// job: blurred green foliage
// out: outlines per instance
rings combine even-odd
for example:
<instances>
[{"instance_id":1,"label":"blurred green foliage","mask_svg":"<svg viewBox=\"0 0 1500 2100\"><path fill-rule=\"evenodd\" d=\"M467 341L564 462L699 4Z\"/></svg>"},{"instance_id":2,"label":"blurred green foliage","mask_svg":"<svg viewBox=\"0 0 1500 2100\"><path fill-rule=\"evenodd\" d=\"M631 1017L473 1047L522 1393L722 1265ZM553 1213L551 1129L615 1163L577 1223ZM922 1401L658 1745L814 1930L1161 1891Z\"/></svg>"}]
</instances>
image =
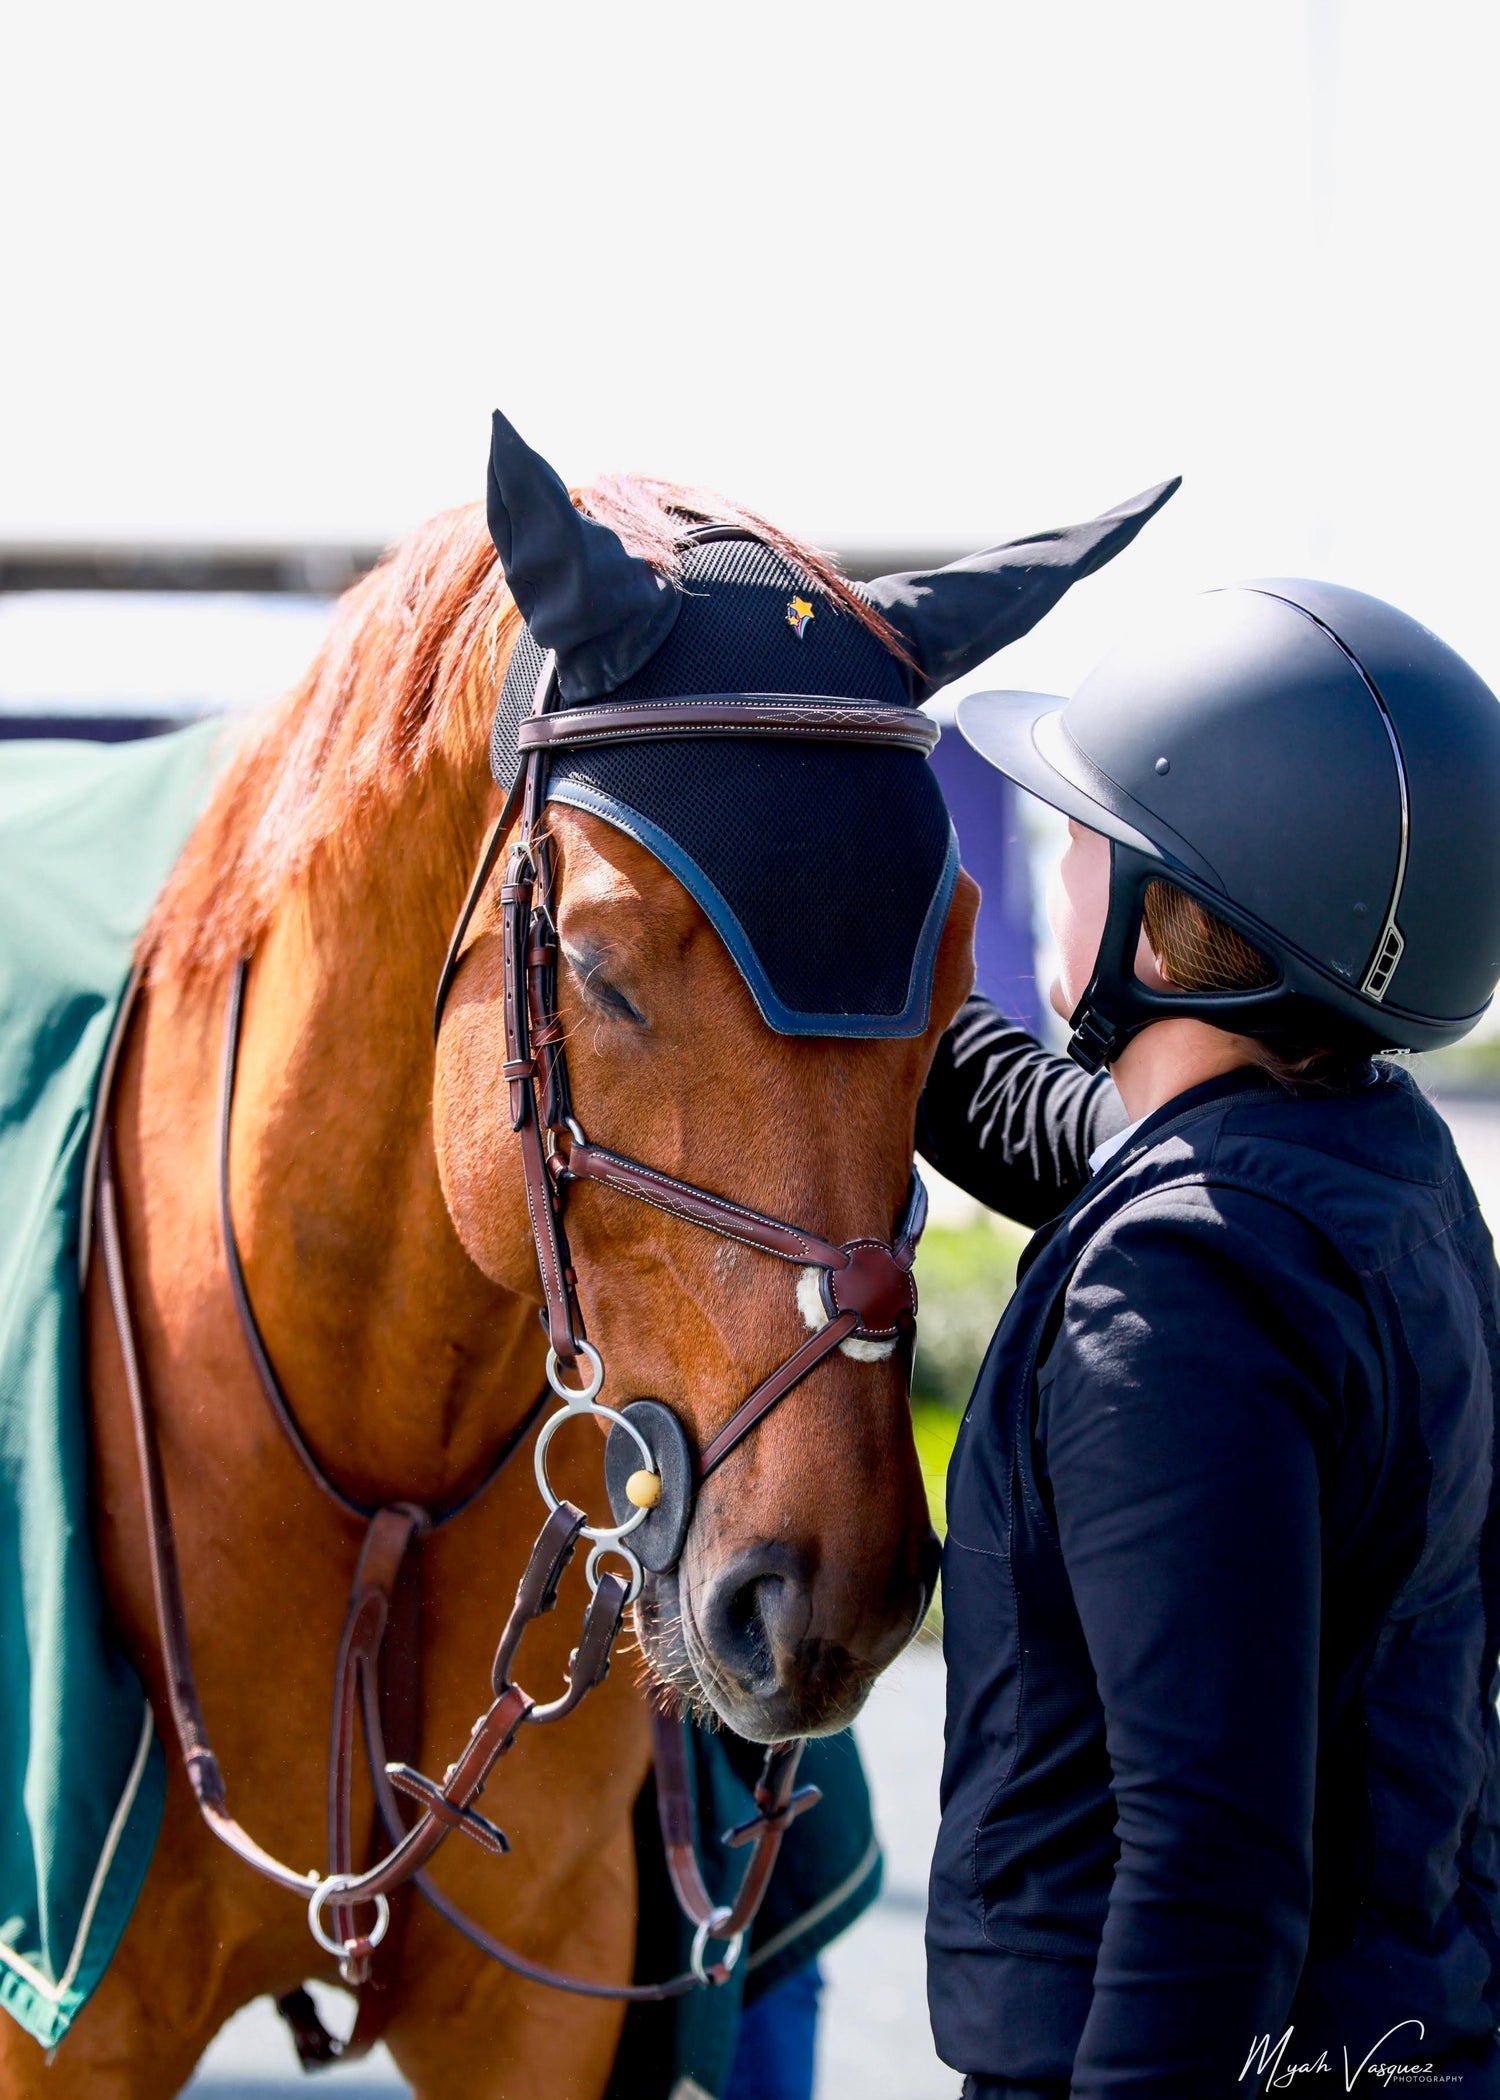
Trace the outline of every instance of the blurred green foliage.
<instances>
[{"instance_id":1,"label":"blurred green foliage","mask_svg":"<svg viewBox=\"0 0 1500 2100\"><path fill-rule=\"evenodd\" d=\"M944 1529L946 1470L961 1416L989 1343L1014 1286L1017 1260L1030 1235L1007 1221L986 1216L964 1226L930 1226L922 1239L916 1264L919 1308L912 1405L913 1429L932 1519L939 1532ZM940 1607L935 1605L930 1625L934 1633L940 1623Z\"/></svg>"},{"instance_id":2,"label":"blurred green foliage","mask_svg":"<svg viewBox=\"0 0 1500 2100\"><path fill-rule=\"evenodd\" d=\"M1022 1228L998 1218L984 1217L964 1226L931 1225L921 1239L916 1265L919 1311L912 1386L914 1401L936 1402L961 1414L992 1335L1014 1286L1017 1260L1030 1235Z\"/></svg>"},{"instance_id":3,"label":"blurred green foliage","mask_svg":"<svg viewBox=\"0 0 1500 2100\"><path fill-rule=\"evenodd\" d=\"M914 1401L912 1411L914 1437L932 1522L940 1533L945 1532L945 1486L947 1469L961 1414L941 1403Z\"/></svg>"}]
</instances>

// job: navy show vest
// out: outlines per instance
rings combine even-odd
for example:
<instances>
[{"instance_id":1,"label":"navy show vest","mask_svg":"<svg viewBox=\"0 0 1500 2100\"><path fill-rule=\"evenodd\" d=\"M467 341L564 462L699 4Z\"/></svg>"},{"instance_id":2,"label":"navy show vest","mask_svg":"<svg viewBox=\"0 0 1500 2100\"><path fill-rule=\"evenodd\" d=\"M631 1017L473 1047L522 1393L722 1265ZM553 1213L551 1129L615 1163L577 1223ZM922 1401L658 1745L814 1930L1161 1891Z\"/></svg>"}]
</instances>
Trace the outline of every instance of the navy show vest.
<instances>
[{"instance_id":1,"label":"navy show vest","mask_svg":"<svg viewBox=\"0 0 1500 2100\"><path fill-rule=\"evenodd\" d=\"M943 1575L948 1702L941 1830L932 1872L928 1926L930 2008L939 2054L959 2071L1066 2094L1085 2020L1119 1847L1104 1712L1049 1503L1037 1431L1037 1370L1055 1344L1068 1283L1094 1236L1140 1199L1182 1204L1184 1232L1201 1231L1217 1189L1249 1193L1301 1248L1311 1226L1355 1281L1337 1316L1358 1315L1372 1377L1350 1374L1319 1450L1322 1552L1312 1896L1304 1962L1266 1987L1296 2032L1295 2052L1376 2038L1404 2008L1422 2013L1425 2058L1457 2046L1491 2049L1500 1994L1500 1675L1500 1517L1494 1462L1500 1370L1500 1282L1489 1237L1445 1126L1404 1071L1380 1064L1367 1082L1335 1095L1295 1094L1243 1069L1182 1096L1152 1117L1027 1250L1015 1293L986 1356L951 1459ZM1258 2091L1258 2078L1239 2080L1244 2038L1226 2035L1223 2091ZM1500 2068L1467 2073L1465 2100L1500 2091ZM1151 1278L1143 1264L1132 1314L1152 1319ZM1343 2091L1343 2079L1307 2075L1298 2090ZM1126 2091L1092 2070L1075 2091Z\"/></svg>"}]
</instances>

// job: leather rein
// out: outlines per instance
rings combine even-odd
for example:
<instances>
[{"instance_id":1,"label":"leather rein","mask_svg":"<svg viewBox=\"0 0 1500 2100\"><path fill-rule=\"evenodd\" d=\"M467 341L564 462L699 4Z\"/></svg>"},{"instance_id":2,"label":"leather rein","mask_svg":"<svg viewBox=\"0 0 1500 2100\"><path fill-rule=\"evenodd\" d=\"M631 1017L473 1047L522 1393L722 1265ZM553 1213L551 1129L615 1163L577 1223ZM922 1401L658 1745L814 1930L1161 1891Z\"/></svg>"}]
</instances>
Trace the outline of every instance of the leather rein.
<instances>
[{"instance_id":1,"label":"leather rein","mask_svg":"<svg viewBox=\"0 0 1500 2100\"><path fill-rule=\"evenodd\" d=\"M861 1237L839 1245L589 1142L573 1114L556 988L555 860L542 824L548 752L564 744L697 735L795 736L931 750L938 728L920 713L845 701L745 695L558 710L555 662L549 654L519 736L520 765L457 922L436 995L435 1039L468 926L520 809L502 888L504 1075L521 1157L548 1334L547 1386L505 1438L478 1485L436 1513L409 1501L363 1505L330 1480L302 1434L260 1333L240 1256L229 1197L230 1133L249 959L233 972L221 1072L218 1159L219 1208L229 1282L245 1344L270 1409L307 1473L342 1515L365 1525L336 1663L328 1777L328 1869L299 1871L271 1855L233 1818L195 1685L177 1549L154 1420L142 1376L123 1247L108 1079L102 1104L95 1209L100 1252L132 1410L158 1626L172 1717L189 1783L210 1830L258 1874L307 1901L310 1931L360 1997L354 2032L344 2042L326 2032L305 1989L278 1999L305 2067L364 2054L385 2026L392 1999L391 1897L410 1884L484 1954L531 1981L590 1997L656 2002L728 1980L763 1898L787 1824L819 1798L818 1788L795 1786L801 1741L770 1744L754 1792L756 1815L724 1838L751 1851L733 1903L715 1904L700 1866L680 1701L658 1687L651 1699L658 1814L674 1897L694 1932L690 1968L660 1983L613 1985L570 1976L520 1956L463 1913L429 1878L430 1859L455 1830L497 1855L510 1849L506 1835L475 1806L493 1769L523 1728L564 1719L604 1677L626 1608L641 1591L646 1571L628 1540L653 1513L672 1468L646 1438L640 1423L676 1419L658 1402L617 1410L599 1402L604 1363L585 1333L563 1216L569 1186L589 1180L819 1275L827 1321L759 1383L689 1464L688 1508L677 1512L678 1550L695 1489L814 1368L851 1336L885 1341L910 1335L917 1310L912 1265L927 1206L917 1175L893 1242ZM536 1442L535 1471L548 1510L495 1650L489 1703L440 1783L413 1766L420 1716L421 1542L475 1504L517 1452L552 1393L563 1401ZM641 1462L627 1488L629 1515L597 1527L547 1483L546 1448L556 1428L580 1414L596 1415L633 1442ZM562 1692L539 1705L512 1672L527 1626L554 1606L561 1577L581 1540L587 1540L590 1598ZM371 1868L355 1872L352 1801L359 1732L389 1848ZM360 1931L355 1907L374 1905L374 1921ZM398 1796L417 1810L409 1824Z\"/></svg>"}]
</instances>

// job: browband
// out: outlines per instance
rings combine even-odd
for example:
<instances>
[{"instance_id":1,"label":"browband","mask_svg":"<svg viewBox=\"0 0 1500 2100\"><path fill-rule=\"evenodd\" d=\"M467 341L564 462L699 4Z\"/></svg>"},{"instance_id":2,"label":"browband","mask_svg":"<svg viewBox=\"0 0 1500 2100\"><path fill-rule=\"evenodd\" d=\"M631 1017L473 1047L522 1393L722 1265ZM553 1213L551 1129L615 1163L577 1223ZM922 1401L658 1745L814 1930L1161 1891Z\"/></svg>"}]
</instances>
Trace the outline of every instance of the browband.
<instances>
[{"instance_id":1,"label":"browband","mask_svg":"<svg viewBox=\"0 0 1500 2100\"><path fill-rule=\"evenodd\" d=\"M883 745L929 754L940 738L939 724L917 710L818 696L765 693L728 696L720 694L688 695L670 699L575 707L524 717L517 731L518 750L553 749L659 738L742 735Z\"/></svg>"}]
</instances>

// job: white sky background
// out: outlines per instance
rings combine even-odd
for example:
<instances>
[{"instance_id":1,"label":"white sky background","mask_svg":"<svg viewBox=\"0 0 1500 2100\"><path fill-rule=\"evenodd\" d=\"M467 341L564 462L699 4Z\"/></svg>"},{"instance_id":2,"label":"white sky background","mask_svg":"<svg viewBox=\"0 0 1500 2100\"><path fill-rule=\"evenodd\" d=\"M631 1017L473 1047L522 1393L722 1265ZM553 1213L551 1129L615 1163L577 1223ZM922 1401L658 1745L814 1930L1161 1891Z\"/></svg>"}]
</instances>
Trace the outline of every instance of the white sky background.
<instances>
[{"instance_id":1,"label":"white sky background","mask_svg":"<svg viewBox=\"0 0 1500 2100\"><path fill-rule=\"evenodd\" d=\"M1005 658L1005 682L1066 687L1155 595L1254 573L1320 573L1385 594L1425 619L1500 683L1497 368L1500 6L1457 0L990 0L990 4L455 5L76 6L11 9L0 45L0 537L247 540L391 537L436 508L481 494L488 410L497 401L570 480L630 465L724 488L833 547L975 546L1077 518L1180 469L1185 490L1136 547Z\"/></svg>"}]
</instances>

